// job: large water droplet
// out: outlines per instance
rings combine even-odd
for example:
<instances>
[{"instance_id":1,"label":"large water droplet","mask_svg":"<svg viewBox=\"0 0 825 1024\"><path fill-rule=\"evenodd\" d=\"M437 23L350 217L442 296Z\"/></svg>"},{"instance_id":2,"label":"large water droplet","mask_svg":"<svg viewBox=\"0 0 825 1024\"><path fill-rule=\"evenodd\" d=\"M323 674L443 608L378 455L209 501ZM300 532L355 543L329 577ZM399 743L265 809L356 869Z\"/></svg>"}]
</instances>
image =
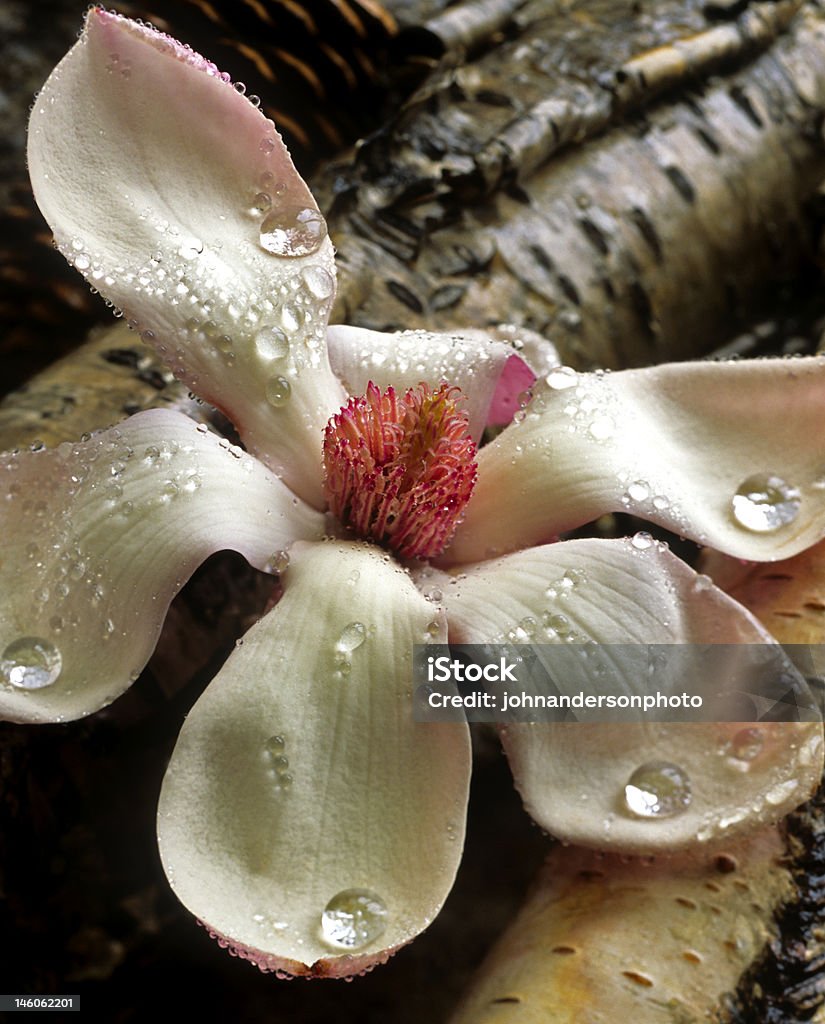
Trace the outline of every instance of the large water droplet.
<instances>
[{"instance_id":1,"label":"large water droplet","mask_svg":"<svg viewBox=\"0 0 825 1024\"><path fill-rule=\"evenodd\" d=\"M53 684L59 677L62 667L62 657L59 650L48 640L38 637L24 637L10 643L0 656L0 678L4 683L23 689L39 689Z\"/></svg>"},{"instance_id":2,"label":"large water droplet","mask_svg":"<svg viewBox=\"0 0 825 1024\"><path fill-rule=\"evenodd\" d=\"M289 344L286 334L276 326L265 326L258 331L255 337L255 346L257 354L264 360L284 359L288 354L289 350Z\"/></svg>"},{"instance_id":3,"label":"large water droplet","mask_svg":"<svg viewBox=\"0 0 825 1024\"><path fill-rule=\"evenodd\" d=\"M317 251L326 237L327 232L326 221L317 209L287 207L274 210L268 214L261 224L259 242L264 250L277 256L286 257L297 257L309 255Z\"/></svg>"},{"instance_id":4,"label":"large water droplet","mask_svg":"<svg viewBox=\"0 0 825 1024\"><path fill-rule=\"evenodd\" d=\"M345 627L340 636L336 644L336 650L341 653L349 653L357 649L364 643L366 636L366 628L361 622L352 622Z\"/></svg>"},{"instance_id":5,"label":"large water droplet","mask_svg":"<svg viewBox=\"0 0 825 1024\"><path fill-rule=\"evenodd\" d=\"M778 476L770 474L756 474L747 478L738 488L732 499L731 505L733 517L739 525L754 532L773 532L793 521L798 515L801 502L801 496L799 490Z\"/></svg>"},{"instance_id":6,"label":"large water droplet","mask_svg":"<svg viewBox=\"0 0 825 1024\"><path fill-rule=\"evenodd\" d=\"M666 762L651 762L643 765L634 771L624 789L624 796L627 809L635 815L648 818L661 818L670 817L681 813L690 805L692 794L689 777L679 766Z\"/></svg>"},{"instance_id":7,"label":"large water droplet","mask_svg":"<svg viewBox=\"0 0 825 1024\"><path fill-rule=\"evenodd\" d=\"M387 909L383 900L374 893L363 889L348 889L338 893L328 903L321 916L321 937L326 944L335 949L351 950L358 949L377 939L384 932L387 922Z\"/></svg>"},{"instance_id":8,"label":"large water droplet","mask_svg":"<svg viewBox=\"0 0 825 1024\"><path fill-rule=\"evenodd\" d=\"M266 388L266 397L269 404L276 408L283 407L289 400L291 392L291 387L288 380L280 376L271 378L267 383Z\"/></svg>"}]
</instances>

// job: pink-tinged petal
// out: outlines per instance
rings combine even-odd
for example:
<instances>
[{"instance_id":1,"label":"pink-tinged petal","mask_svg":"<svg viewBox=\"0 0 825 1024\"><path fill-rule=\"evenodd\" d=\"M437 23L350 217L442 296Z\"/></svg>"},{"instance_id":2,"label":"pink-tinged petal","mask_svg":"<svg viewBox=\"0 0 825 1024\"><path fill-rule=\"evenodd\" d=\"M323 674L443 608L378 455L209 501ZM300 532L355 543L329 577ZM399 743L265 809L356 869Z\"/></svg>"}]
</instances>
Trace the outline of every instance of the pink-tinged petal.
<instances>
[{"instance_id":1,"label":"pink-tinged petal","mask_svg":"<svg viewBox=\"0 0 825 1024\"><path fill-rule=\"evenodd\" d=\"M334 291L333 250L314 199L294 168L274 126L206 60L162 33L96 7L89 12L82 37L47 80L31 114L28 155L34 193L62 252L107 299L119 307L192 390L224 410L239 429L249 450L262 458L307 500L321 504L320 437L325 423L346 398L328 366L323 332Z\"/></svg>"},{"instance_id":2,"label":"pink-tinged petal","mask_svg":"<svg viewBox=\"0 0 825 1024\"><path fill-rule=\"evenodd\" d=\"M527 810L542 827L567 841L637 853L669 850L722 839L779 818L810 796L820 780L823 762L821 723L761 722L751 727L738 723L666 723L608 724L583 721L579 723L506 724L500 732ZM451 641L461 643L563 643L566 690L593 692L598 649L585 659L579 644L771 644L771 638L749 612L661 546L642 535L626 541L577 540L513 554L448 575L432 570L419 581L425 587L438 580L449 620ZM671 817L638 817L624 803L625 788L637 768L663 762L675 766L687 778L691 794ZM639 678L637 657L623 662L621 649L613 645L604 651L613 693L634 694L656 691L657 677ZM732 754L744 745L742 728L756 730L751 747L740 758ZM693 679L685 679L684 688L690 695Z\"/></svg>"},{"instance_id":3,"label":"pink-tinged petal","mask_svg":"<svg viewBox=\"0 0 825 1024\"><path fill-rule=\"evenodd\" d=\"M432 606L420 596L404 571L369 544L330 543L294 546L280 603L249 632L187 718L164 781L158 815L159 842L165 870L179 898L223 942L265 970L280 970L296 975L349 976L375 965L422 931L437 914L451 886L461 854L470 766L469 735L464 724L415 724L410 693L413 645L446 634ZM329 905L341 912L323 916Z\"/></svg>"},{"instance_id":4,"label":"pink-tinged petal","mask_svg":"<svg viewBox=\"0 0 825 1024\"><path fill-rule=\"evenodd\" d=\"M608 374L578 374L567 368L554 369L538 387L525 416L479 452L479 479L464 519L447 554L454 561L478 560L549 539L609 511L626 511L737 557L759 560L787 558L825 536L825 417L822 412L825 389L825 357L722 363L690 363Z\"/></svg>"},{"instance_id":5,"label":"pink-tinged petal","mask_svg":"<svg viewBox=\"0 0 825 1024\"><path fill-rule=\"evenodd\" d=\"M257 568L266 568L273 555L298 538L320 537L324 528L323 517L300 501L260 463L179 413L153 409L135 416L117 427L76 444L64 443L57 450L0 455L0 669L0 717L16 721L63 721L82 717L110 703L132 683L151 655L172 597L205 558L219 549L237 549Z\"/></svg>"},{"instance_id":6,"label":"pink-tinged petal","mask_svg":"<svg viewBox=\"0 0 825 1024\"><path fill-rule=\"evenodd\" d=\"M523 406L524 402L523 395L536 383L536 376L520 356L513 354L507 360L497 385L489 410L487 420L488 425L501 426L508 425Z\"/></svg>"},{"instance_id":7,"label":"pink-tinged petal","mask_svg":"<svg viewBox=\"0 0 825 1024\"><path fill-rule=\"evenodd\" d=\"M443 382L460 387L465 400L463 406L469 420L471 437L477 442L487 423L508 422L518 407L519 394L535 382L535 375L520 354L515 353L513 339L498 340L493 332L469 329L454 333L433 333L420 330L391 333L379 332L351 326L333 325L326 331L331 365L352 395L362 395L371 381L383 389L391 385L400 391L423 382L434 388ZM522 385L519 392L512 392L515 385Z\"/></svg>"}]
</instances>

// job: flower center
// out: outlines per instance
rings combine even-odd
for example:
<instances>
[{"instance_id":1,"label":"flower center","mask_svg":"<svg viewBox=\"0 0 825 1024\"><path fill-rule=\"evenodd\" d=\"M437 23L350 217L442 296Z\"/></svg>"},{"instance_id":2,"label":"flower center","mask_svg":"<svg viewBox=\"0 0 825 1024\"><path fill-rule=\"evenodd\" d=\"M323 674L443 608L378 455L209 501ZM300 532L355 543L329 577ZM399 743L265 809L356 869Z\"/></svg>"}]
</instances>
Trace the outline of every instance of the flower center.
<instances>
[{"instance_id":1,"label":"flower center","mask_svg":"<svg viewBox=\"0 0 825 1024\"><path fill-rule=\"evenodd\" d=\"M400 397L391 386L383 392L371 381L364 396L353 398L327 423L323 449L326 493L331 510L348 529L386 545L405 558L430 558L440 553L452 537L475 483L477 473L475 445L467 432L467 415L456 408L461 396L459 388L443 384L434 392L423 382Z\"/></svg>"}]
</instances>

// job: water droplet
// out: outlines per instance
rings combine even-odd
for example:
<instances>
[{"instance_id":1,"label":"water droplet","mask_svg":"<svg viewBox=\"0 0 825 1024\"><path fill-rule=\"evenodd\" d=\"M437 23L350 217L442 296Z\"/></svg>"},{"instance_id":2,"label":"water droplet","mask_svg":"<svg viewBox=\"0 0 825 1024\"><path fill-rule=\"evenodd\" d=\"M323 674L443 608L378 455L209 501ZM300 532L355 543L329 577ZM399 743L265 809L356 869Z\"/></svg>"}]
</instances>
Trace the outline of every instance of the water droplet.
<instances>
[{"instance_id":1,"label":"water droplet","mask_svg":"<svg viewBox=\"0 0 825 1024\"><path fill-rule=\"evenodd\" d=\"M634 501L643 501L649 497L649 486L643 481L636 481L627 488L628 496Z\"/></svg>"},{"instance_id":2,"label":"water droplet","mask_svg":"<svg viewBox=\"0 0 825 1024\"><path fill-rule=\"evenodd\" d=\"M204 250L203 242L196 238L194 238L185 243L179 248L178 253L182 258L188 261L197 258Z\"/></svg>"},{"instance_id":3,"label":"water droplet","mask_svg":"<svg viewBox=\"0 0 825 1024\"><path fill-rule=\"evenodd\" d=\"M286 571L290 563L289 553L285 550L280 550L273 553L268 560L265 567L266 571L280 574Z\"/></svg>"},{"instance_id":4,"label":"water droplet","mask_svg":"<svg viewBox=\"0 0 825 1024\"><path fill-rule=\"evenodd\" d=\"M760 753L764 745L764 736L761 729L752 727L739 730L725 746L725 752L729 758L737 762L752 762Z\"/></svg>"},{"instance_id":5,"label":"water droplet","mask_svg":"<svg viewBox=\"0 0 825 1024\"><path fill-rule=\"evenodd\" d=\"M271 207L272 200L269 194L265 192L259 192L254 197L248 211L249 215L257 219L264 216Z\"/></svg>"},{"instance_id":6,"label":"water droplet","mask_svg":"<svg viewBox=\"0 0 825 1024\"><path fill-rule=\"evenodd\" d=\"M266 388L266 397L269 404L276 408L283 407L289 400L291 392L291 387L288 380L280 376L271 378L267 383Z\"/></svg>"},{"instance_id":7,"label":"water droplet","mask_svg":"<svg viewBox=\"0 0 825 1024\"><path fill-rule=\"evenodd\" d=\"M283 359L289 354L289 344L286 334L276 326L265 326L258 331L255 337L255 348L259 357L266 360Z\"/></svg>"},{"instance_id":8,"label":"water droplet","mask_svg":"<svg viewBox=\"0 0 825 1024\"><path fill-rule=\"evenodd\" d=\"M24 637L10 643L0 656L0 678L4 683L23 689L39 689L53 684L59 677L62 667L62 657L60 651L48 640L38 637Z\"/></svg>"},{"instance_id":9,"label":"water droplet","mask_svg":"<svg viewBox=\"0 0 825 1024\"><path fill-rule=\"evenodd\" d=\"M334 282L330 273L322 267L313 266L305 268L302 275L308 291L314 297L320 300L324 300L328 298L332 295L334 288Z\"/></svg>"},{"instance_id":10,"label":"water droplet","mask_svg":"<svg viewBox=\"0 0 825 1024\"><path fill-rule=\"evenodd\" d=\"M546 626L558 635L563 637L569 634L571 629L569 620L563 615L555 614L546 617Z\"/></svg>"},{"instance_id":11,"label":"water droplet","mask_svg":"<svg viewBox=\"0 0 825 1024\"><path fill-rule=\"evenodd\" d=\"M268 214L261 225L259 243L264 250L277 256L286 257L297 257L309 255L316 252L320 247L327 235L327 228L324 218L318 210L311 208L301 208L287 207L277 209Z\"/></svg>"},{"instance_id":12,"label":"water droplet","mask_svg":"<svg viewBox=\"0 0 825 1024\"><path fill-rule=\"evenodd\" d=\"M648 532L638 532L630 540L632 547L638 550L647 550L653 545L654 541L653 537Z\"/></svg>"},{"instance_id":13,"label":"water droplet","mask_svg":"<svg viewBox=\"0 0 825 1024\"><path fill-rule=\"evenodd\" d=\"M74 257L73 261L75 268L81 271L87 271L91 266L91 259L88 254L81 252Z\"/></svg>"},{"instance_id":14,"label":"water droplet","mask_svg":"<svg viewBox=\"0 0 825 1024\"><path fill-rule=\"evenodd\" d=\"M387 921L387 908L382 899L374 893L363 889L348 889L338 893L328 903L321 916L321 937L326 944L335 949L352 950L361 948L379 937L385 929Z\"/></svg>"},{"instance_id":15,"label":"water droplet","mask_svg":"<svg viewBox=\"0 0 825 1024\"><path fill-rule=\"evenodd\" d=\"M277 756L281 754L285 748L285 739L280 733L272 736L266 741L265 748L268 754L273 756Z\"/></svg>"},{"instance_id":16,"label":"water droplet","mask_svg":"<svg viewBox=\"0 0 825 1024\"><path fill-rule=\"evenodd\" d=\"M361 622L352 622L345 627L340 636L336 644L336 650L340 653L349 653L360 647L364 642L366 638L366 628Z\"/></svg>"},{"instance_id":17,"label":"water droplet","mask_svg":"<svg viewBox=\"0 0 825 1024\"><path fill-rule=\"evenodd\" d=\"M686 773L677 765L666 762L649 762L634 771L624 788L625 803L630 812L640 817L651 818L661 818L670 817L681 813L690 805L692 794L690 781Z\"/></svg>"},{"instance_id":18,"label":"water droplet","mask_svg":"<svg viewBox=\"0 0 825 1024\"><path fill-rule=\"evenodd\" d=\"M600 415L589 425L589 433L592 438L599 441L605 440L612 436L615 426L613 420L606 416Z\"/></svg>"},{"instance_id":19,"label":"water droplet","mask_svg":"<svg viewBox=\"0 0 825 1024\"><path fill-rule=\"evenodd\" d=\"M733 517L739 525L754 532L773 532L793 521L797 517L802 499L799 490L778 476L770 474L756 474L747 478L738 488L732 499L731 505Z\"/></svg>"},{"instance_id":20,"label":"water droplet","mask_svg":"<svg viewBox=\"0 0 825 1024\"><path fill-rule=\"evenodd\" d=\"M554 390L565 390L576 386L578 382L578 374L570 367L563 366L552 369L545 379L548 386Z\"/></svg>"}]
</instances>

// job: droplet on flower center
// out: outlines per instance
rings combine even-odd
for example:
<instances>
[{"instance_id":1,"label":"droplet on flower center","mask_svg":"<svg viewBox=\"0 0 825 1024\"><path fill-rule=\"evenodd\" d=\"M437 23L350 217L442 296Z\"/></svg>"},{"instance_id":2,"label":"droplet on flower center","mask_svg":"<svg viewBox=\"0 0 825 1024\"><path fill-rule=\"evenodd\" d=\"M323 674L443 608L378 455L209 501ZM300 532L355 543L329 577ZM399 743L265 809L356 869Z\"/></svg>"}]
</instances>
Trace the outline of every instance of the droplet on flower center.
<instances>
[{"instance_id":1,"label":"droplet on flower center","mask_svg":"<svg viewBox=\"0 0 825 1024\"><path fill-rule=\"evenodd\" d=\"M324 942L334 949L352 950L360 948L378 938L385 929L387 921L387 909L383 900L376 894L364 889L348 889L338 893L329 902L321 915L321 935Z\"/></svg>"},{"instance_id":2,"label":"droplet on flower center","mask_svg":"<svg viewBox=\"0 0 825 1024\"><path fill-rule=\"evenodd\" d=\"M408 390L401 398L391 386L384 393L371 381L364 396L351 399L327 425L324 438L325 489L331 512L358 535L387 545L403 558L430 558L440 553L449 542L470 497L476 478L476 448L467 431L467 416L456 407L461 396L458 388L443 384L434 392L425 383Z\"/></svg>"},{"instance_id":3,"label":"droplet on flower center","mask_svg":"<svg viewBox=\"0 0 825 1024\"><path fill-rule=\"evenodd\" d=\"M319 210L310 208L279 207L268 214L261 224L259 240L261 247L271 254L282 257L299 257L313 254L319 249L327 234L326 222Z\"/></svg>"},{"instance_id":4,"label":"droplet on flower center","mask_svg":"<svg viewBox=\"0 0 825 1024\"><path fill-rule=\"evenodd\" d=\"M62 669L62 657L59 650L48 640L38 637L22 637L8 645L0 656L0 678L4 683L22 689L39 689L53 684L58 678Z\"/></svg>"},{"instance_id":5,"label":"droplet on flower center","mask_svg":"<svg viewBox=\"0 0 825 1024\"><path fill-rule=\"evenodd\" d=\"M731 506L733 517L739 525L754 532L774 532L797 518L801 503L800 490L774 474L756 474L743 481L732 498Z\"/></svg>"},{"instance_id":6,"label":"droplet on flower center","mask_svg":"<svg viewBox=\"0 0 825 1024\"><path fill-rule=\"evenodd\" d=\"M677 765L666 762L650 762L640 767L633 772L624 789L625 802L628 810L638 817L661 818L670 817L683 812L690 804L692 796L690 780L686 773Z\"/></svg>"}]
</instances>

